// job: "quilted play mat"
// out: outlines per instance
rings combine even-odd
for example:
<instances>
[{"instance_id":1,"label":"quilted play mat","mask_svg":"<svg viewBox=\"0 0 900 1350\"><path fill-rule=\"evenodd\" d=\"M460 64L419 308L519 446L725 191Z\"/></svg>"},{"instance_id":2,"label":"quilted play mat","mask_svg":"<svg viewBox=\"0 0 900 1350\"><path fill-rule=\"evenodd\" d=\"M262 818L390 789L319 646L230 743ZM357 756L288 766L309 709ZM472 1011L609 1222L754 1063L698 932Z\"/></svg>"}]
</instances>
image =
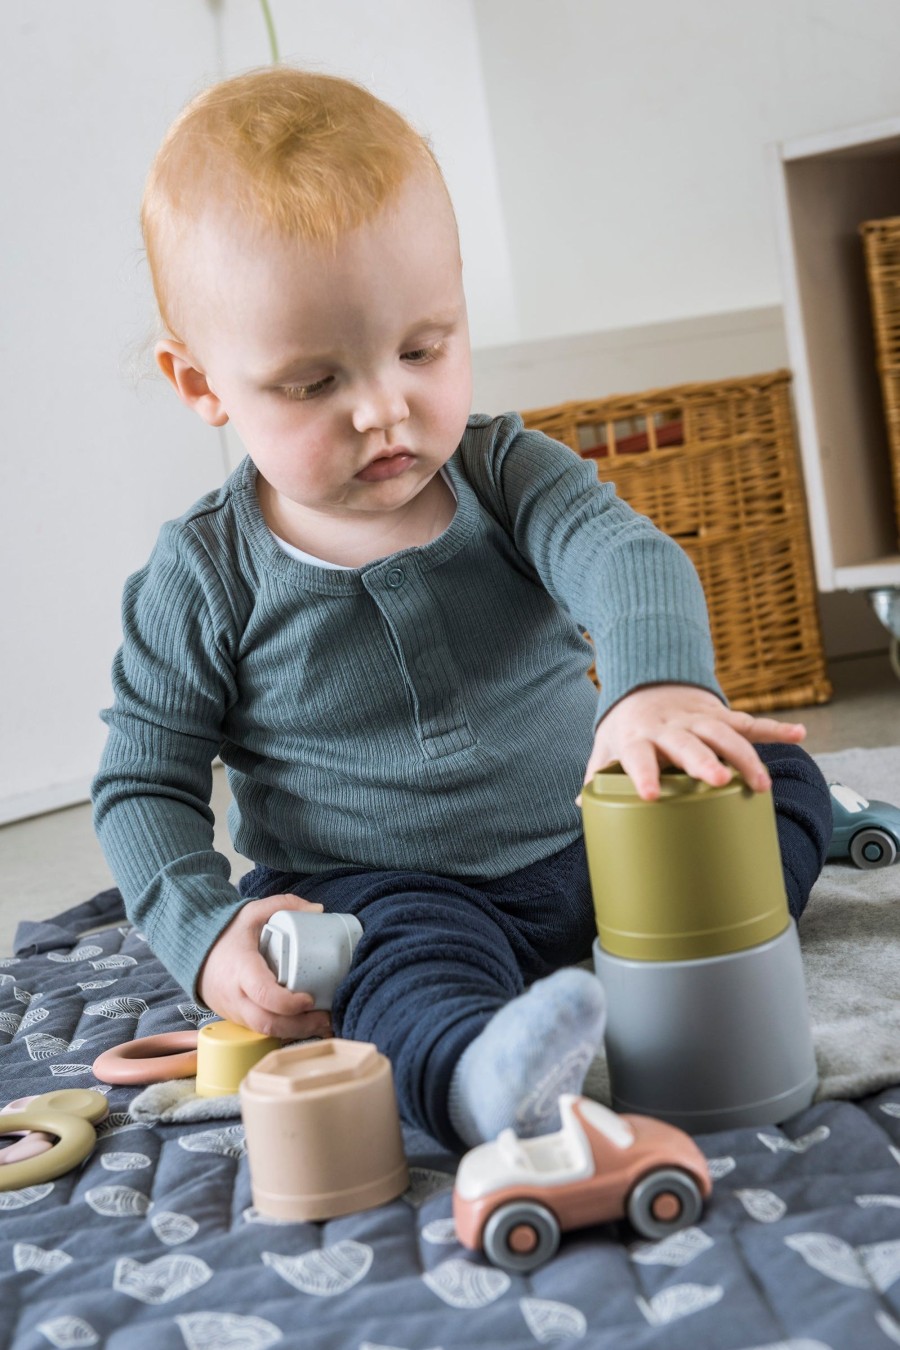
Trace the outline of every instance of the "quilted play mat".
<instances>
[{"instance_id":1,"label":"quilted play mat","mask_svg":"<svg viewBox=\"0 0 900 1350\"><path fill-rule=\"evenodd\" d=\"M261 1350L268 1345L318 1350L509 1350L544 1345L633 1350L880 1350L900 1343L900 1049L896 999L900 866L869 874L838 863L827 868L801 927L823 1089L819 1101L784 1125L700 1135L716 1184L699 1223L658 1243L639 1240L624 1222L567 1233L555 1258L529 1276L505 1273L457 1243L450 1215L455 1158L422 1134L404 1133L412 1184L403 1196L378 1208L322 1223L268 1221L254 1210L242 1123L234 1111L214 1119L138 1118L130 1111L140 1089L97 1084L90 1067L100 1051L133 1038L196 1027L210 1016L179 989L125 918L118 891L108 891L51 921L21 924L14 955L0 962L0 1103L61 1088L104 1087L111 1111L86 1162L51 1182L0 1192L0 1346L21 1350L98 1346L124 1350ZM900 764L896 759L851 760L856 787L891 799L885 780ZM819 759L834 776L848 764L836 755Z\"/></svg>"}]
</instances>

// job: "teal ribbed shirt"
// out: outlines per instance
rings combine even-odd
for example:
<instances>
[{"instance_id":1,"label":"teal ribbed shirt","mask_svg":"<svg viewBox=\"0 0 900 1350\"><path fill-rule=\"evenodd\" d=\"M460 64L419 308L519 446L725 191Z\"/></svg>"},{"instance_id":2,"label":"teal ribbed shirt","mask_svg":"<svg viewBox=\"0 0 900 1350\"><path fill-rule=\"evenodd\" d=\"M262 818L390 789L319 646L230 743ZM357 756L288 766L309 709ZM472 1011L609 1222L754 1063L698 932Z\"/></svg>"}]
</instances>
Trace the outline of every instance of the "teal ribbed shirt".
<instances>
[{"instance_id":1,"label":"teal ribbed shirt","mask_svg":"<svg viewBox=\"0 0 900 1350\"><path fill-rule=\"evenodd\" d=\"M217 753L227 766L234 801L228 821L237 850L257 862L302 874L341 867L419 869L466 879L507 875L572 843L582 828L575 805L598 716L635 686L665 680L717 688L703 593L692 565L681 549L599 483L592 465L510 416L474 416L447 470L458 499L454 520L438 538L355 569L323 569L281 551L260 514L252 462L245 460L222 487L164 526L149 563L125 583L122 642L113 667L114 705L103 713L110 734L93 790L96 830L132 918L182 985L192 991L205 953L242 903L224 858L214 851L210 766ZM595 639L601 699L586 675L593 654L582 630Z\"/></svg>"}]
</instances>

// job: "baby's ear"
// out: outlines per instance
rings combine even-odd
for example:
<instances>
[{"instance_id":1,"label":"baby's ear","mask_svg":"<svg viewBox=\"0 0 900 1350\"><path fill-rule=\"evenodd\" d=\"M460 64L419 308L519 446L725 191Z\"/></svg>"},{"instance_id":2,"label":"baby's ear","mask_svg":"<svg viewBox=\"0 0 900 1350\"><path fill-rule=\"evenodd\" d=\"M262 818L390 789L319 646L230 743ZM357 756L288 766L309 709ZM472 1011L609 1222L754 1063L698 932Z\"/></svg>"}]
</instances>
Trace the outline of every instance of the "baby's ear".
<instances>
[{"instance_id":1,"label":"baby's ear","mask_svg":"<svg viewBox=\"0 0 900 1350\"><path fill-rule=\"evenodd\" d=\"M209 425L217 427L227 423L228 415L220 399L209 384L206 374L199 366L186 345L173 339L162 339L156 344L155 351L156 360L162 372L172 384L182 401L196 412Z\"/></svg>"}]
</instances>

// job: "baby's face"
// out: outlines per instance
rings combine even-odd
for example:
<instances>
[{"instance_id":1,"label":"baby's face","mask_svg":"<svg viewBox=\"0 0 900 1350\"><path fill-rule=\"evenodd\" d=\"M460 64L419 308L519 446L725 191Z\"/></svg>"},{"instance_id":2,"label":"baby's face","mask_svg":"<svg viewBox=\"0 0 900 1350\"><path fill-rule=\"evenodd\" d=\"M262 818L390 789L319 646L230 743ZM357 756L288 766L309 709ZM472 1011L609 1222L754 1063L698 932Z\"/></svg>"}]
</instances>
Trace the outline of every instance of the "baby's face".
<instances>
[{"instance_id":1,"label":"baby's face","mask_svg":"<svg viewBox=\"0 0 900 1350\"><path fill-rule=\"evenodd\" d=\"M397 200L375 220L341 239L335 250L252 232L248 226L214 220L205 229L192 276L194 299L187 315L187 342L217 401L218 421L230 420L278 504L280 517L295 520L300 535L306 513L359 522L366 513L382 517L407 506L455 451L465 428L471 397L470 352L457 237L452 215L440 185L424 177L406 183Z\"/></svg>"}]
</instances>

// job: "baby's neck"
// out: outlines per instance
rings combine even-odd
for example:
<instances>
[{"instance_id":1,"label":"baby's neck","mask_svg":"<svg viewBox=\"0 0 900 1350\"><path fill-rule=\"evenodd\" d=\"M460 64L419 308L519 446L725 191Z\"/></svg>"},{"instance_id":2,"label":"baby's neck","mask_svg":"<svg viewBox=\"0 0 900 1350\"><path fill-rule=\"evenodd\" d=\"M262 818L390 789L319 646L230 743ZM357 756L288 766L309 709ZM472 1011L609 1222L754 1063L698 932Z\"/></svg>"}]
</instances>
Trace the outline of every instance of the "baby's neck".
<instances>
[{"instance_id":1,"label":"baby's neck","mask_svg":"<svg viewBox=\"0 0 900 1350\"><path fill-rule=\"evenodd\" d=\"M381 516L365 516L360 519L337 519L312 513L293 513L260 475L257 479L257 494L264 519L270 530L280 539L315 558L344 567L357 568L404 549L423 545L438 537L452 521L456 505L454 493L442 474L438 472L404 509Z\"/></svg>"}]
</instances>

